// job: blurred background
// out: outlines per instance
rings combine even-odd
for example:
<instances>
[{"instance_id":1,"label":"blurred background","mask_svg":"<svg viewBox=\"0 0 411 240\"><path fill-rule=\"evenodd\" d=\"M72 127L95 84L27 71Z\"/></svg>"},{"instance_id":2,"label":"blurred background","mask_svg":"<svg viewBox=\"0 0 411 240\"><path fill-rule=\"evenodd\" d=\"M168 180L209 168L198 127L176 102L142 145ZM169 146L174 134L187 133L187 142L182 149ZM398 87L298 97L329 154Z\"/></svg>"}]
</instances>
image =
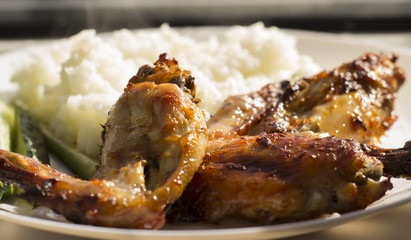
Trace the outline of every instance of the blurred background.
<instances>
[{"instance_id":1,"label":"blurred background","mask_svg":"<svg viewBox=\"0 0 411 240\"><path fill-rule=\"evenodd\" d=\"M101 32L110 31L122 28L138 28L157 27L166 22L173 26L231 25L236 24L246 25L261 21L267 26L275 25L283 28L300 29L331 32L395 32L411 30L411 0L33 0L32 0L0 0L0 39L37 38L45 38L66 37L74 34L85 28L93 28Z\"/></svg>"}]
</instances>

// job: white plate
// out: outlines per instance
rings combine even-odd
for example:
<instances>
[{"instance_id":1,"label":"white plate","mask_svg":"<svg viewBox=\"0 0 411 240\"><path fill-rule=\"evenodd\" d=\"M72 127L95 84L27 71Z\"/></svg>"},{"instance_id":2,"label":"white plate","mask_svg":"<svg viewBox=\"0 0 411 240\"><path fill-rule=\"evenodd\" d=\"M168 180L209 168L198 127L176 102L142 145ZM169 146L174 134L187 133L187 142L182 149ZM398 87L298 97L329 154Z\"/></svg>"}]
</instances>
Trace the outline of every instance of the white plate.
<instances>
[{"instance_id":1,"label":"white plate","mask_svg":"<svg viewBox=\"0 0 411 240\"><path fill-rule=\"evenodd\" d=\"M174 226L167 225L165 229L155 231L149 230L134 230L99 227L60 222L36 218L0 211L0 219L21 225L48 231L77 236L105 239L121 238L126 239L198 239L196 240L213 238L224 239L273 239L304 234L328 228L357 219L386 211L402 205L411 201L411 182L403 179L393 179L394 186L393 190L387 192L386 196L366 209L332 217L291 223L266 226L253 226L247 223L224 222L218 226L208 225L196 225ZM287 31L288 33L297 37L299 51L310 56L324 68L328 69L339 65L343 62L350 61L366 51L383 52L397 52L400 56L399 65L403 66L406 72L411 74L411 49L368 41L360 41L355 38L338 35L298 31ZM408 126L411 122L411 112L407 108L411 100L411 95L406 93L411 91L411 83L407 81L400 91L397 101L397 110L400 117L393 127L382 140L383 145L389 147L401 147L407 139L411 139L411 130ZM3 83L10 77L13 67L11 63L27 53L28 49L21 50L0 55L0 67L2 87L0 92L13 91L13 86L5 88ZM194 29L184 29L181 31L196 36L207 35L211 32L221 32L223 28L198 28Z\"/></svg>"}]
</instances>

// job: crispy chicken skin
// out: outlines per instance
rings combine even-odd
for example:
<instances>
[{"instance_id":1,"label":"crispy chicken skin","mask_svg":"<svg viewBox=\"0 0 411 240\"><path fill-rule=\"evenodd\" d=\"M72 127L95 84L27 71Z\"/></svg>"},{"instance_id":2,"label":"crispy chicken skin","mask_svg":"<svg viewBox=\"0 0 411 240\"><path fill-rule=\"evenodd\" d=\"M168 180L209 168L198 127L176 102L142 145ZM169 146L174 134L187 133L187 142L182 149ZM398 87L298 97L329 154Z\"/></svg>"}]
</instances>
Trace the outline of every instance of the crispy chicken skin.
<instances>
[{"instance_id":1,"label":"crispy chicken skin","mask_svg":"<svg viewBox=\"0 0 411 240\"><path fill-rule=\"evenodd\" d=\"M372 146L373 151L366 150L367 146L359 143L355 140L344 139L333 137L316 138L275 133L263 133L257 136L241 136L217 132L211 134L209 143L204 161L183 194L181 201L177 204L186 205L188 209L180 213L174 212L169 218L175 221L180 221L198 219L215 223L226 217L232 217L265 223L300 220L319 217L324 214L336 212L342 213L364 208L384 195L392 186L389 179L382 179L384 166L378 158L387 159L384 163L388 166L385 175L389 176L410 175L411 147L398 149L385 150ZM386 157L387 152L391 152L390 157Z\"/></svg>"},{"instance_id":2,"label":"crispy chicken skin","mask_svg":"<svg viewBox=\"0 0 411 240\"><path fill-rule=\"evenodd\" d=\"M288 81L280 83L273 83L266 86L258 91L243 95L229 96L224 102L221 108L211 117L207 123L208 129L211 131L234 132L237 134L242 135L249 132L251 128L261 121L262 119L266 117L267 109L274 109L282 94L289 85Z\"/></svg>"},{"instance_id":3,"label":"crispy chicken skin","mask_svg":"<svg viewBox=\"0 0 411 240\"><path fill-rule=\"evenodd\" d=\"M191 177L194 174L204 154L207 141L207 132L204 113L189 99L193 99L195 90L192 78L188 71L179 69L176 60L170 59L163 53L155 64L155 68L148 66L143 66L135 77L131 79L126 91L119 99L116 104L110 111L102 136L103 142L100 153L100 161L98 175L107 178L112 172L116 173L117 169L128 165L139 159L147 160L147 185L150 190L163 184L173 173L177 173L178 164L193 165L193 169L178 169L184 172L189 171ZM181 193L182 189L168 189L171 195L175 194L174 201ZM181 178L185 182L190 179ZM182 88L186 93L182 92Z\"/></svg>"},{"instance_id":4,"label":"crispy chicken skin","mask_svg":"<svg viewBox=\"0 0 411 240\"><path fill-rule=\"evenodd\" d=\"M367 145L363 144L362 147L363 151L369 156L374 156L380 160L384 166L384 174L388 176L397 177L405 177L409 178L411 175L411 141L407 141L403 147L404 148L394 149L385 149L381 148L371 145Z\"/></svg>"},{"instance_id":5,"label":"crispy chicken skin","mask_svg":"<svg viewBox=\"0 0 411 240\"><path fill-rule=\"evenodd\" d=\"M178 199L200 164L204 156L207 144L207 131L204 113L194 104L192 94L190 84L179 85L165 81L156 81L156 77L161 78L167 73L192 81L188 73L179 69L176 61L162 54L153 68L145 65L144 70L151 69L149 76L150 81L139 81L140 75L131 79L124 93L110 111L102 134L103 142L101 149L98 173L95 179L87 181L68 176L26 157L5 151L0 151L0 180L17 184L25 190L21 197L52 209L62 214L69 220L79 223L128 228L160 228L165 222L164 208Z\"/></svg>"},{"instance_id":6,"label":"crispy chicken skin","mask_svg":"<svg viewBox=\"0 0 411 240\"><path fill-rule=\"evenodd\" d=\"M155 64L154 68L148 65L144 65L139 69L138 73L129 80L129 83L132 84L143 82L152 82L156 84L169 83L175 84L189 94L194 98L196 88L193 75L192 76L190 71L186 70L180 68L177 61L173 58L171 58L166 54L161 54L158 60Z\"/></svg>"},{"instance_id":7,"label":"crispy chicken skin","mask_svg":"<svg viewBox=\"0 0 411 240\"><path fill-rule=\"evenodd\" d=\"M284 82L271 84L257 92L228 98L221 109L208 121L209 130L231 131L241 135L257 135L263 132L284 132L302 135L310 135L315 137L327 135L332 135L343 138L353 138L362 143L376 143L378 139L395 121L397 116L394 110L395 94L405 79L403 70L395 64L397 57L393 55L384 56L372 53L366 53L353 61L342 65L330 71L324 71L312 77L299 80L294 83Z\"/></svg>"},{"instance_id":8,"label":"crispy chicken skin","mask_svg":"<svg viewBox=\"0 0 411 240\"><path fill-rule=\"evenodd\" d=\"M208 121L210 136L206 155L202 164L176 206L182 213L172 212L169 217L171 220L198 219L210 222L217 222L226 217L233 217L268 223L275 221L289 221L318 217L327 213L339 212L341 213L363 208L381 197L392 187L388 179L381 179L383 173L388 176L410 175L410 148L387 150L359 143L372 142L391 126L396 118L393 108L395 93L405 80L402 69L395 65L396 57L367 53L350 63L346 63L331 71L320 73L310 78L300 80L293 84L287 82L271 84L257 92L246 95L230 97L216 114Z\"/></svg>"},{"instance_id":9,"label":"crispy chicken skin","mask_svg":"<svg viewBox=\"0 0 411 240\"><path fill-rule=\"evenodd\" d=\"M2 181L15 184L22 188L25 192L19 196L25 199L50 208L63 215L69 220L78 223L117 227L138 228L158 228L164 224L163 208L160 202L155 199L153 194L144 191L144 187L142 183L144 179L140 179L144 169L142 162L137 163L129 169L121 169L119 175L123 175L123 179L118 181L98 180L92 180L88 181L73 177L57 171L46 165L40 163L34 159L10 152L4 150L0 150L0 176ZM126 181L134 182L132 185L126 186Z\"/></svg>"}]
</instances>

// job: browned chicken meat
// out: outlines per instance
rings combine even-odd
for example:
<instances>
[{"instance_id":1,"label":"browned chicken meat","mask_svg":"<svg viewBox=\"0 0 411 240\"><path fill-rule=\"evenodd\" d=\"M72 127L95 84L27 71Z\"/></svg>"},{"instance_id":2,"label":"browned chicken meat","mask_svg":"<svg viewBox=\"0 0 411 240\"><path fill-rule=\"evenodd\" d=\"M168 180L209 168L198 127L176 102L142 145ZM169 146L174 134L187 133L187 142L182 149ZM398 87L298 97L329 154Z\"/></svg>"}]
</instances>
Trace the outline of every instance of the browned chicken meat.
<instances>
[{"instance_id":1,"label":"browned chicken meat","mask_svg":"<svg viewBox=\"0 0 411 240\"><path fill-rule=\"evenodd\" d=\"M270 85L257 92L246 95L230 97L226 100L223 106L208 122L209 129L215 131L233 131L240 135L257 135L263 132L285 132L295 134L317 136L332 135L343 138L353 138L362 143L375 143L394 122L397 118L394 108L395 93L403 83L405 78L403 70L395 64L397 57L393 55L385 56L372 53L367 53L353 61L327 72L322 72L310 78L302 79L291 84L289 82L277 83Z\"/></svg>"},{"instance_id":2,"label":"browned chicken meat","mask_svg":"<svg viewBox=\"0 0 411 240\"><path fill-rule=\"evenodd\" d=\"M395 122L396 115L393 109L395 94L404 81L404 75L402 69L394 64L397 58L368 53L350 63L346 63L329 72L322 72L310 78L300 80L292 84L286 82L268 85L259 91L247 95L230 97L225 102L222 107L208 122L209 131L215 131L210 134L206 157L196 174L184 193L181 201L174 206L183 212L170 214L170 219L178 220L194 218L216 223L224 217L242 218L263 222L298 220L321 216L323 214L337 212L341 213L363 208L381 197L391 186L388 179L381 179L384 170L388 176L398 176L402 174L410 174L410 148L394 150L383 150L373 146L362 145L358 142L372 142ZM347 140L341 138L351 138L357 140ZM334 135L338 137L321 137Z\"/></svg>"},{"instance_id":3,"label":"browned chicken meat","mask_svg":"<svg viewBox=\"0 0 411 240\"><path fill-rule=\"evenodd\" d=\"M180 201L175 207L181 212L174 211L168 218L173 221L202 220L215 223L226 217L231 217L266 223L309 219L336 212L341 213L362 209L382 197L386 191L392 188L389 178L382 178L384 168L384 174L390 176L411 175L411 147L409 143L404 148L387 150L372 146L362 145L355 140L343 139L335 137L314 138L310 137L275 133L270 134L264 133L257 136L239 136L218 132L212 134L203 163L186 189Z\"/></svg>"},{"instance_id":4,"label":"browned chicken meat","mask_svg":"<svg viewBox=\"0 0 411 240\"><path fill-rule=\"evenodd\" d=\"M162 54L154 67L144 66L135 77L131 79L124 93L110 111L103 133L103 143L101 149L98 177L90 181L78 179L59 172L30 158L5 151L0 151L0 181L18 184L24 191L21 197L52 209L64 215L67 219L78 223L129 228L159 228L165 223L164 208L175 201L181 194L202 161L207 145L207 131L204 113L193 102L194 86L189 72L179 69L176 61ZM164 75L173 77L165 81Z\"/></svg>"},{"instance_id":5,"label":"browned chicken meat","mask_svg":"<svg viewBox=\"0 0 411 240\"><path fill-rule=\"evenodd\" d=\"M221 108L211 117L207 123L208 128L210 131L233 132L239 135L247 134L251 128L260 122L266 117L268 109L274 109L283 93L289 86L289 82L285 81L281 83L273 83L266 86L258 91L243 95L229 96L224 102Z\"/></svg>"}]
</instances>

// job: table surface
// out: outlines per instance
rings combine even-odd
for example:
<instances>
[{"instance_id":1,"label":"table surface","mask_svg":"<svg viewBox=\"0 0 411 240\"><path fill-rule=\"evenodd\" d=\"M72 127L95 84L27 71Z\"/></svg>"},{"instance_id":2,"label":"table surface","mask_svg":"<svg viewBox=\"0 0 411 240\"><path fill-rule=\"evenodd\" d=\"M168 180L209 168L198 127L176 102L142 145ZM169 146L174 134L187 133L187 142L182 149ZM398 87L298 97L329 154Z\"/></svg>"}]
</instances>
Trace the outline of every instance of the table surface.
<instances>
[{"instance_id":1,"label":"table surface","mask_svg":"<svg viewBox=\"0 0 411 240\"><path fill-rule=\"evenodd\" d=\"M301 239L308 240L320 240L324 239L331 240L362 239L384 240L389 239L393 240L402 239L410 239L411 233L411 228L409 225L411 218L411 203L378 215L357 220L335 227L325 230L305 235L287 238L289 240L297 240ZM87 238L76 237L49 232L25 227L8 222L0 220L0 239L5 240L12 240L16 239L21 240L49 240L53 239L66 240L79 240ZM375 34L357 34L343 33L343 35L348 35L360 38L366 38L400 45L411 48L411 31L404 33L393 33L385 34L381 33ZM47 40L0 40L0 52L12 50L35 43L41 42Z\"/></svg>"}]
</instances>

